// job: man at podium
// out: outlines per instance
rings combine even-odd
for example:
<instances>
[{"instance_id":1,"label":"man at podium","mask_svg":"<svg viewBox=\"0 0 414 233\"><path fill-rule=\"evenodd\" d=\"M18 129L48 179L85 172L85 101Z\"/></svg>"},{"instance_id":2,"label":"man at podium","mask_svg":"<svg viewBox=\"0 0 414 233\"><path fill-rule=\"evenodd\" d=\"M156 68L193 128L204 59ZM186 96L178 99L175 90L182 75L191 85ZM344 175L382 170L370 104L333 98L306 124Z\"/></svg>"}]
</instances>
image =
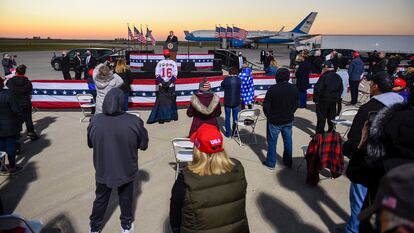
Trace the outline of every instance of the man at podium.
<instances>
[{"instance_id":1,"label":"man at podium","mask_svg":"<svg viewBox=\"0 0 414 233\"><path fill-rule=\"evenodd\" d=\"M170 31L165 43L164 49L168 49L170 52L170 56L172 60L176 61L176 57L178 49L178 38L175 36L173 31Z\"/></svg>"}]
</instances>

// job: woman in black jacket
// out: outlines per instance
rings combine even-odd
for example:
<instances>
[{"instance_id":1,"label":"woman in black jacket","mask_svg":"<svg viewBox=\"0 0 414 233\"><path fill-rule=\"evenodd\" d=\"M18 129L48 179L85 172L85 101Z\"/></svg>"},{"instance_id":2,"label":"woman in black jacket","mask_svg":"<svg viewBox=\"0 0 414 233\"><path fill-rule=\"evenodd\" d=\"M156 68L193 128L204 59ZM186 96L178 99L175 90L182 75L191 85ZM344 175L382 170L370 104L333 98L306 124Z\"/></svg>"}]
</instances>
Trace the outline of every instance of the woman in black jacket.
<instances>
[{"instance_id":1,"label":"woman in black jacket","mask_svg":"<svg viewBox=\"0 0 414 233\"><path fill-rule=\"evenodd\" d=\"M122 58L123 59L118 60L116 64L115 71L122 79L123 81L123 85L120 86L120 88L124 93L124 111L128 111L129 94L131 91L131 86L130 86L132 82L131 72L128 66L127 65L126 60Z\"/></svg>"},{"instance_id":2,"label":"woman in black jacket","mask_svg":"<svg viewBox=\"0 0 414 233\"><path fill-rule=\"evenodd\" d=\"M304 54L300 56L299 61L299 66L295 74L296 80L296 84L299 90L299 108L306 108L307 95L307 91L310 87L309 76L311 72L311 63L309 58L307 54Z\"/></svg>"},{"instance_id":3,"label":"woman in black jacket","mask_svg":"<svg viewBox=\"0 0 414 233\"><path fill-rule=\"evenodd\" d=\"M19 124L22 117L20 109L14 97L10 91L3 88L3 81L0 77L0 151L5 151L7 154L9 163L8 168L8 172L13 173L17 172L20 168L16 166L15 160L16 144L16 138L20 131L20 127Z\"/></svg>"}]
</instances>

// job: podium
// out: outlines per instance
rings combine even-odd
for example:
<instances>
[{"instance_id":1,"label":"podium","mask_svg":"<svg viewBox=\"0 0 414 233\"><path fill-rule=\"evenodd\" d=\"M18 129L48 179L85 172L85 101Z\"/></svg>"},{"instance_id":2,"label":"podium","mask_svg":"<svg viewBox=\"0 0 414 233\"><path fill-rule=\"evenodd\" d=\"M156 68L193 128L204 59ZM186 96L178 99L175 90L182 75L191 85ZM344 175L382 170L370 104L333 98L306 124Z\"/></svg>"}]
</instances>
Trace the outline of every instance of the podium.
<instances>
[{"instance_id":1,"label":"podium","mask_svg":"<svg viewBox=\"0 0 414 233\"><path fill-rule=\"evenodd\" d=\"M170 55L172 60L176 61L176 57L178 49L178 42L165 42L163 47L164 51L166 49L170 51Z\"/></svg>"}]
</instances>

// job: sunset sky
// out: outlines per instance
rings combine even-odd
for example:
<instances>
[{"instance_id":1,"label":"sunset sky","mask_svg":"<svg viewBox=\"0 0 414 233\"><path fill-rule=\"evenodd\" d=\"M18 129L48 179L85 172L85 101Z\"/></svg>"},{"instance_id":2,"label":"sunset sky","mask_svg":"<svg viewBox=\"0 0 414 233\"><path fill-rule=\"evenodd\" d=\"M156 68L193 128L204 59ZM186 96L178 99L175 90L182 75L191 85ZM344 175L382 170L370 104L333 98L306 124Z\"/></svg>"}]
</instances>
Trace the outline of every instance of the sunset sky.
<instances>
[{"instance_id":1,"label":"sunset sky","mask_svg":"<svg viewBox=\"0 0 414 233\"><path fill-rule=\"evenodd\" d=\"M321 34L353 34L414 35L414 0L293 0L289 1L275 0L258 0L254 1L240 0L235 1L215 0L156 0L152 1L110 0L0 0L0 37L29 37L36 36L58 38L70 38L111 39L119 37L127 37L127 24L141 26L149 25L157 39L164 40L169 30L174 30L181 40L183 40L183 30L214 29L215 24L228 25L234 24L248 30L278 30L285 25L285 31L290 30L312 11L320 12L310 32Z\"/></svg>"}]
</instances>

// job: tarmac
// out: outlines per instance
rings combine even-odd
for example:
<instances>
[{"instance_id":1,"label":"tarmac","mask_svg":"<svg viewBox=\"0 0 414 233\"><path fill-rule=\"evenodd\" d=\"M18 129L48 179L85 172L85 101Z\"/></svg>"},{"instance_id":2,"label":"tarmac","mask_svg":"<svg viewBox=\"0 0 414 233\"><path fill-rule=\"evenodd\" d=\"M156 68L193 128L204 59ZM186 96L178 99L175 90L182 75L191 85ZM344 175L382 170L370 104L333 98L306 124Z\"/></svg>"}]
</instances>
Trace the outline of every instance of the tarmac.
<instances>
[{"instance_id":1,"label":"tarmac","mask_svg":"<svg viewBox=\"0 0 414 233\"><path fill-rule=\"evenodd\" d=\"M0 176L0 195L6 211L19 213L29 219L39 219L44 221L44 233L72 233L88 232L89 216L91 212L95 186L92 150L87 147L86 136L87 123L80 123L81 112L77 110L57 111L41 111L33 113L35 127L41 138L32 142L26 139L23 144L23 151L17 158L18 164L24 165L24 170L16 176ZM315 106L309 100L307 109L298 109L295 115L293 134L293 169L288 169L282 165L283 143L280 136L277 149L278 161L276 169L271 171L261 165L261 161L265 159L267 150L266 137L266 120L261 116L256 129L257 143L240 146L232 139L225 138L224 145L229 155L240 160L244 167L248 184L246 200L246 207L251 233L342 232L349 217L349 181L344 175L334 180L321 176L321 180L316 187L305 184L306 168L301 147L308 144L315 130L316 120ZM139 175L135 183L135 232L156 233L169 233L169 202L175 173L174 166L175 161L171 143L172 138L187 136L192 119L186 116L185 109L179 109L179 121L163 124L145 125L149 133L150 140L148 150L139 152ZM61 79L61 73L52 70L44 52L18 54L18 60L29 65L28 75L34 79ZM120 213L116 191L113 194L107 210L103 232L113 233L120 231L119 217ZM150 109L133 109L140 113L144 123L148 118ZM224 110L219 120L222 131L224 123ZM253 55L258 55L259 50L251 50ZM252 142L252 138L244 138L246 142ZM339 127L337 131L342 132L346 129Z\"/></svg>"}]
</instances>

